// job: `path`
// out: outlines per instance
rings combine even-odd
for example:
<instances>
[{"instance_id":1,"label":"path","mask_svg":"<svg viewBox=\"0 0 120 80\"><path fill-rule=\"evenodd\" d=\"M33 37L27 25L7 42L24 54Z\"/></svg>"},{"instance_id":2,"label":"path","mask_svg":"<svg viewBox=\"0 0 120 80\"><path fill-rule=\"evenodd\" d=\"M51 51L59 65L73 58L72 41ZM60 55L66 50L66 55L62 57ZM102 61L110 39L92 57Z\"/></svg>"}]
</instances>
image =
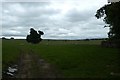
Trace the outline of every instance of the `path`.
<instances>
[{"instance_id":1,"label":"path","mask_svg":"<svg viewBox=\"0 0 120 80\"><path fill-rule=\"evenodd\" d=\"M53 67L43 59L41 59L32 51L25 53L27 52L22 51L21 57L18 70L18 73L16 77L19 78L56 78L60 77L60 76L56 70L53 68L55 67Z\"/></svg>"}]
</instances>

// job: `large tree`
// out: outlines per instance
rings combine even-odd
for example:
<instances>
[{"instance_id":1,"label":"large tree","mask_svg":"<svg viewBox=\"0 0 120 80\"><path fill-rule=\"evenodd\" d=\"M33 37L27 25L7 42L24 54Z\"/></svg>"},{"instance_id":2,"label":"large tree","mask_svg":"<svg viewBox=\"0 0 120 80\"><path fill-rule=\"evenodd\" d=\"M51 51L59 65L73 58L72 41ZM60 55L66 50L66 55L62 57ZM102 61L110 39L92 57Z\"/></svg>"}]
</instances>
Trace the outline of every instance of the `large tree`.
<instances>
[{"instance_id":1,"label":"large tree","mask_svg":"<svg viewBox=\"0 0 120 80\"><path fill-rule=\"evenodd\" d=\"M105 27L109 27L110 31L108 33L109 40L119 40L120 38L120 2L118 2L114 3L108 4L104 6L97 10L96 15L95 15L97 19L99 19L103 17L104 19L102 20L106 23Z\"/></svg>"},{"instance_id":2,"label":"large tree","mask_svg":"<svg viewBox=\"0 0 120 80\"><path fill-rule=\"evenodd\" d=\"M26 38L27 42L37 44L35 43L39 43L42 39L41 40L41 35L45 34L41 31L38 31L38 32L32 28L30 30L30 35L26 35L28 36Z\"/></svg>"}]
</instances>

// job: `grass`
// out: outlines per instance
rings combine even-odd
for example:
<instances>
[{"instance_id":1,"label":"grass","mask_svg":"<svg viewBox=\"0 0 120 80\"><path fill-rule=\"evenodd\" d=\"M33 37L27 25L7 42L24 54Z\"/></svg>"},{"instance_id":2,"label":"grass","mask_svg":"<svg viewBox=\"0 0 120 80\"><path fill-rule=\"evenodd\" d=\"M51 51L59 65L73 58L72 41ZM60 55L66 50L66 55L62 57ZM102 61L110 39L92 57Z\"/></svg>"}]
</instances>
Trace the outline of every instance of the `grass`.
<instances>
[{"instance_id":1,"label":"grass","mask_svg":"<svg viewBox=\"0 0 120 80\"><path fill-rule=\"evenodd\" d=\"M111 76L110 73L113 72L120 73L120 65L117 63L119 63L120 51L119 53L118 49L112 48L106 48L99 46L100 42L99 40L95 41L96 40L90 41L43 41L39 44L34 45L26 43L24 40L6 40L4 41L3 42L3 49L2 47L3 53L3 66L4 64L4 63L8 63L11 61L16 61L19 55L19 48L21 48L25 50L31 50L33 51L41 57L45 59L47 61L55 66L65 77L76 78L106 78L117 77L115 76ZM21 47L20 44L24 44L25 45Z\"/></svg>"},{"instance_id":2,"label":"grass","mask_svg":"<svg viewBox=\"0 0 120 80\"><path fill-rule=\"evenodd\" d=\"M35 51L41 56L47 60L51 63L56 65L59 70L67 77L83 77L81 78L88 77L108 77L110 76L110 72L118 71L119 69L118 61L119 59L119 51L118 53L117 49L107 48L103 48L97 45L76 45L72 44L66 45L62 44L64 45L57 45L51 46L49 45L38 47L39 45L35 47L34 48ZM110 65L112 66L108 68L105 66Z\"/></svg>"},{"instance_id":3,"label":"grass","mask_svg":"<svg viewBox=\"0 0 120 80\"><path fill-rule=\"evenodd\" d=\"M8 65L15 63L18 61L20 50L19 51L20 46L18 45L19 41L9 40L3 40L2 43L2 63L3 63L2 67L4 71L4 68L8 67Z\"/></svg>"}]
</instances>

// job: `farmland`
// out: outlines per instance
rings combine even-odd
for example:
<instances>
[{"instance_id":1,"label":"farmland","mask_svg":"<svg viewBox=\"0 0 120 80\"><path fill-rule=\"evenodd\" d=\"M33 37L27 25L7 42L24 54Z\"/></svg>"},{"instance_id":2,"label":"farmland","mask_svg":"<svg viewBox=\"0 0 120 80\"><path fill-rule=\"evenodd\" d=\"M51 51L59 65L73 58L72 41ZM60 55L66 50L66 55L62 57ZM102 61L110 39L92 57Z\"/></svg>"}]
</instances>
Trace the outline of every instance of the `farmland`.
<instances>
[{"instance_id":1,"label":"farmland","mask_svg":"<svg viewBox=\"0 0 120 80\"><path fill-rule=\"evenodd\" d=\"M35 45L26 42L25 40L3 40L2 43L2 58L3 66L2 64L3 70L11 64L18 63L19 59L20 54L21 56L21 51L24 51L24 53L31 52L31 51L35 53L34 54L38 55L38 57L42 58L46 61L53 65L64 77L69 78L109 78L120 77L120 67L119 63L120 59L120 52L115 48L111 48L101 47L100 44L101 40L82 41L66 41L58 40L52 41L54 40L47 41L49 40L44 40L38 44L33 44Z\"/></svg>"}]
</instances>

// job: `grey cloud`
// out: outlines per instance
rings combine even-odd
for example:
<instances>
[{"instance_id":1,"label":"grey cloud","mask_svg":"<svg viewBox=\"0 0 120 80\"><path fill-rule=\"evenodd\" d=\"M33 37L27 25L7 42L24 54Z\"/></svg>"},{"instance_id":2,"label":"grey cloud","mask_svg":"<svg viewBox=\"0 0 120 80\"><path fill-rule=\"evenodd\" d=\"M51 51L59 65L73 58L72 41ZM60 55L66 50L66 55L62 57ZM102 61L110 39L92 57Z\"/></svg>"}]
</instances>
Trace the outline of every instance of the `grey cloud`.
<instances>
[{"instance_id":1,"label":"grey cloud","mask_svg":"<svg viewBox=\"0 0 120 80\"><path fill-rule=\"evenodd\" d=\"M24 2L20 3L15 3L11 2L13 3L3 3L3 14L7 14L12 16L16 15L14 16L23 17L35 17L45 15L52 15L57 13L60 11L53 9L49 8L48 2L44 3L46 2L37 2L39 3L35 2L28 2L22 3ZM10 7L7 7L8 6Z\"/></svg>"},{"instance_id":2,"label":"grey cloud","mask_svg":"<svg viewBox=\"0 0 120 80\"><path fill-rule=\"evenodd\" d=\"M8 2L2 4L3 8L2 13L3 15L2 20L3 20L2 24L3 32L2 31L3 36L13 36L18 37L16 36L26 37L27 34L29 34L29 29L32 27L36 29L37 30L41 30L46 34L42 37L44 38L48 38L65 39L75 39L95 37L106 37L107 29L103 29L104 23L100 20L95 19L94 15L95 11L95 9L93 8L91 9L79 10L80 7L81 6L77 5L79 8L76 9L76 7L74 8L71 7L65 14L62 14L62 9L59 9L60 7L57 9L58 6L53 6L52 2L37 2L39 3L33 2ZM56 3L55 1L54 4ZM62 2L61 5L62 7ZM60 6L60 3L59 4Z\"/></svg>"},{"instance_id":3,"label":"grey cloud","mask_svg":"<svg viewBox=\"0 0 120 80\"><path fill-rule=\"evenodd\" d=\"M21 25L28 26L39 26L39 25L47 22L48 24L51 20L49 16L54 15L60 12L57 10L56 10L49 8L45 8L45 6L39 7L39 6L43 3L44 4L46 4L42 2L42 3L4 3L3 6L4 6L3 11L4 9L3 14L3 27L9 26L13 27L11 26L18 26L16 25L23 26ZM9 7L10 9L7 10L8 7L6 6L12 6L11 8ZM17 10L19 9L23 9L23 11ZM14 6L18 6L19 8L14 7ZM32 4L32 7L28 6ZM11 9L13 7L16 9ZM13 11L16 10L18 11Z\"/></svg>"},{"instance_id":4,"label":"grey cloud","mask_svg":"<svg viewBox=\"0 0 120 80\"><path fill-rule=\"evenodd\" d=\"M53 1L51 0L45 0L47 1L41 0L1 0L4 2L44 2Z\"/></svg>"},{"instance_id":5,"label":"grey cloud","mask_svg":"<svg viewBox=\"0 0 120 80\"><path fill-rule=\"evenodd\" d=\"M71 10L66 14L66 16L68 20L68 21L75 22L84 22L82 21L86 22L93 16L93 12L89 10L83 11L79 11L75 9Z\"/></svg>"},{"instance_id":6,"label":"grey cloud","mask_svg":"<svg viewBox=\"0 0 120 80\"><path fill-rule=\"evenodd\" d=\"M17 36L22 37L27 37L24 35L19 34L21 35L18 34L8 34L10 33L6 34L6 33L1 36L4 36L11 37L12 36L19 37Z\"/></svg>"}]
</instances>

